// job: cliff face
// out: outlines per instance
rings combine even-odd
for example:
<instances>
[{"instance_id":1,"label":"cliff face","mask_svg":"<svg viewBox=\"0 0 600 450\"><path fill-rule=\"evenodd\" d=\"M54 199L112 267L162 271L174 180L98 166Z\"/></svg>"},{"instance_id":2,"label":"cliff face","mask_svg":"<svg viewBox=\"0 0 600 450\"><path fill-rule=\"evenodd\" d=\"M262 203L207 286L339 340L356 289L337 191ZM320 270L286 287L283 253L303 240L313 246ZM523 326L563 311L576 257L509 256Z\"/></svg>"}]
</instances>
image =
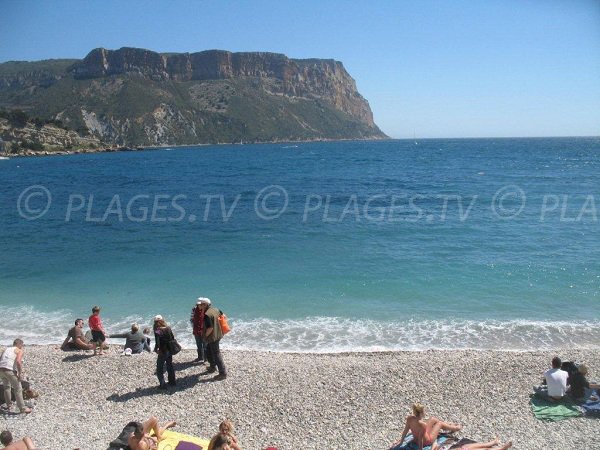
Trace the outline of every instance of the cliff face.
<instances>
[{"instance_id":1,"label":"cliff face","mask_svg":"<svg viewBox=\"0 0 600 450\"><path fill-rule=\"evenodd\" d=\"M340 62L333 60L311 59L291 59L282 54L258 52L254 53L234 53L217 50L178 54L164 54L136 48L123 48L113 51L100 48L91 51L83 60L66 62L59 60L53 62L0 64L0 107L25 107L31 115L55 118L107 142L132 145L187 144L222 141L244 141L329 138L382 138L386 136L376 127L369 104L357 91L355 82Z\"/></svg>"},{"instance_id":2,"label":"cliff face","mask_svg":"<svg viewBox=\"0 0 600 450\"><path fill-rule=\"evenodd\" d=\"M100 48L92 51L79 63L74 64L70 70L77 79L99 78L113 75L138 74L156 81L172 80L176 81L213 80L249 77L281 80L281 94L293 97L301 97L328 100L339 109L371 126L375 126L372 113L365 99L358 93L355 82L346 71L342 63L334 60L311 59L299 60L290 59L282 54L260 52L250 53L232 53L227 51L213 50L194 53L174 54L165 55L147 50L132 48L123 48L113 51Z\"/></svg>"}]
</instances>

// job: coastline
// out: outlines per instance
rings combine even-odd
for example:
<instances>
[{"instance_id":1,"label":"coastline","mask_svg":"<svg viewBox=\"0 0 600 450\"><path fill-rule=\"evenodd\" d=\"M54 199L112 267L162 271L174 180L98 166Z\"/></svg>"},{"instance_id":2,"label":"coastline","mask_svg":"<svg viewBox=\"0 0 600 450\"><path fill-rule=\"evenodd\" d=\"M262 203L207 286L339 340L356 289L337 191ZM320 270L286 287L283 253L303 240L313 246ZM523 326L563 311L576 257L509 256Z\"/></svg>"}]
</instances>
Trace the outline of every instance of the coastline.
<instances>
[{"instance_id":1,"label":"coastline","mask_svg":"<svg viewBox=\"0 0 600 450\"><path fill-rule=\"evenodd\" d=\"M129 152L152 150L163 150L169 148L201 147L210 146L241 145L276 144L283 144L288 143L293 144L323 142L373 141L385 141L394 139L387 137L367 137L363 138L351 138L345 139L335 138L320 138L301 140L282 140L247 142L249 143L237 143L233 142L227 143L211 143L160 145L156 146L115 146L96 148L83 148L75 150L27 150L16 153L0 153L0 156L12 158L21 157L30 157L51 156L102 153Z\"/></svg>"},{"instance_id":2,"label":"coastline","mask_svg":"<svg viewBox=\"0 0 600 450\"><path fill-rule=\"evenodd\" d=\"M17 438L28 434L41 449L83 448L104 450L130 420L141 420L155 414L162 422L173 419L178 422L177 431L208 438L214 434L221 420L227 417L234 422L243 449L263 449L269 446L285 449L314 448L385 449L400 436L412 402L426 404L426 414L465 425L457 435L483 441L498 436L503 440L512 440L515 449L568 448L592 448L596 443L597 421L584 418L576 418L554 423L541 422L534 417L529 404L529 394L556 353L549 351L445 350L319 354L223 350L224 359L228 369L228 379L211 383L211 375L201 375L205 367L191 363L196 353L192 350L184 350L174 358L179 386L165 393L156 390L155 354L126 357L120 356L120 346L112 346L107 356L88 357L85 353L62 352L53 345L37 346L26 346L26 370L33 387L41 393L33 414L4 420L3 429L10 429ZM591 380L600 378L600 350L562 350L557 354L564 359L587 363Z\"/></svg>"}]
</instances>

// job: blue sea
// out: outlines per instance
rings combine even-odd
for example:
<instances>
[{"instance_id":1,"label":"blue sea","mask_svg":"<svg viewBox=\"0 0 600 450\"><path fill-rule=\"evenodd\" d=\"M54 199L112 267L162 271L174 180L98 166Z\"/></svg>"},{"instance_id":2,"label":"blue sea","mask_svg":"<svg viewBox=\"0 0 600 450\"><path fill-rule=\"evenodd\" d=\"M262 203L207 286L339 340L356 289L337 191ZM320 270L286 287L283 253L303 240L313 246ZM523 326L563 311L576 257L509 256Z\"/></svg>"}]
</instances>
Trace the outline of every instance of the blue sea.
<instances>
[{"instance_id":1,"label":"blue sea","mask_svg":"<svg viewBox=\"0 0 600 450\"><path fill-rule=\"evenodd\" d=\"M183 344L193 345L188 316L197 296L208 297L229 316L233 331L222 340L224 348L316 352L446 349L519 349L600 348L600 138L543 138L537 139L448 139L204 146L0 160L0 342L6 343L18 336L30 343L60 343L76 317L87 318L93 305L100 305L108 332L125 331L133 321L149 325L154 314L164 315Z\"/></svg>"}]
</instances>

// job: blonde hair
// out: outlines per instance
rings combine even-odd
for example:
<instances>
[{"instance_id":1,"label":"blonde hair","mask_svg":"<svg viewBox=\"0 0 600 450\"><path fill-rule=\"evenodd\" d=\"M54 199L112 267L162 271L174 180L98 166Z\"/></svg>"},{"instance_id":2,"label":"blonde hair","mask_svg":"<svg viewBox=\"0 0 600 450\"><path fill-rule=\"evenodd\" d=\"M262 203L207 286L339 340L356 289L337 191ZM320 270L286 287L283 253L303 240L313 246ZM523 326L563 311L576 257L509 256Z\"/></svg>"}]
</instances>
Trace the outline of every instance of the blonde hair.
<instances>
[{"instance_id":1,"label":"blonde hair","mask_svg":"<svg viewBox=\"0 0 600 450\"><path fill-rule=\"evenodd\" d=\"M233 433L234 429L233 423L228 419L225 420L220 423L219 427L219 431L224 434L228 434Z\"/></svg>"},{"instance_id":2,"label":"blonde hair","mask_svg":"<svg viewBox=\"0 0 600 450\"><path fill-rule=\"evenodd\" d=\"M423 405L419 403L414 403L412 406L413 413L415 416L422 417L424 414L424 405Z\"/></svg>"},{"instance_id":3,"label":"blonde hair","mask_svg":"<svg viewBox=\"0 0 600 450\"><path fill-rule=\"evenodd\" d=\"M588 369L586 365L582 364L578 367L578 371L584 376L588 374Z\"/></svg>"}]
</instances>

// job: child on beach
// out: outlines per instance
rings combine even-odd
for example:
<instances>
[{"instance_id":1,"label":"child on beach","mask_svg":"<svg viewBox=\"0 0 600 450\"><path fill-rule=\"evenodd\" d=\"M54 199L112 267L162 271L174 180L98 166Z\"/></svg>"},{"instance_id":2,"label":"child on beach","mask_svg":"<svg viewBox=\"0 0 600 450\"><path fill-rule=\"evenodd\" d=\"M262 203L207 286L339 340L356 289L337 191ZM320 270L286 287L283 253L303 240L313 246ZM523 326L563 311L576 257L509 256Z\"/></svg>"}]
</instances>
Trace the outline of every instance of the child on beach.
<instances>
[{"instance_id":1,"label":"child on beach","mask_svg":"<svg viewBox=\"0 0 600 450\"><path fill-rule=\"evenodd\" d=\"M219 429L220 433L230 438L230 442L229 446L230 446L232 450L242 450L238 443L237 439L233 433L234 431L233 423L230 420L226 419L219 425Z\"/></svg>"},{"instance_id":2,"label":"child on beach","mask_svg":"<svg viewBox=\"0 0 600 450\"><path fill-rule=\"evenodd\" d=\"M92 340L95 344L94 351L94 355L98 354L103 356L103 349L105 340L108 336L105 331L100 316L100 306L93 306L92 311L92 315L89 316L88 320L88 324L90 329L92 333Z\"/></svg>"},{"instance_id":3,"label":"child on beach","mask_svg":"<svg viewBox=\"0 0 600 450\"><path fill-rule=\"evenodd\" d=\"M0 435L0 441L6 450L35 450L35 446L33 442L30 437L24 437L22 440L14 441L11 431L5 430Z\"/></svg>"},{"instance_id":4,"label":"child on beach","mask_svg":"<svg viewBox=\"0 0 600 450\"><path fill-rule=\"evenodd\" d=\"M146 350L149 352L151 352L151 332L150 328L146 327L143 331L143 335L145 336L146 340Z\"/></svg>"}]
</instances>

